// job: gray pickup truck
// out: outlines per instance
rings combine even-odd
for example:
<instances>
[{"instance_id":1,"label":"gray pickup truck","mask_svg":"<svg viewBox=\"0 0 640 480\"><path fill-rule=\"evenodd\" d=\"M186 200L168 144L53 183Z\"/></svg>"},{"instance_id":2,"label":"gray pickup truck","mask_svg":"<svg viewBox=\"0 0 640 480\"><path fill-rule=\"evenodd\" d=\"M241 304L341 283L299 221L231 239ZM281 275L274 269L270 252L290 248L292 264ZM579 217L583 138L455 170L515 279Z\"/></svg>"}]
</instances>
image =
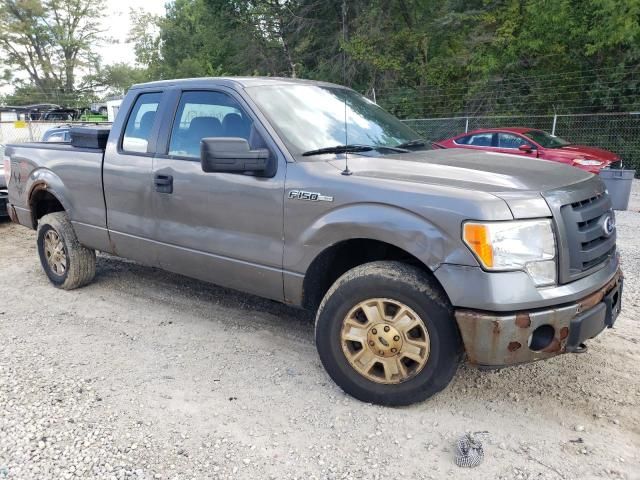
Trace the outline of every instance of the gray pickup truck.
<instances>
[{"instance_id":1,"label":"gray pickup truck","mask_svg":"<svg viewBox=\"0 0 640 480\"><path fill-rule=\"evenodd\" d=\"M499 367L548 358L561 353L584 351L584 342L612 326L620 310L622 279L616 247L615 219L608 193L598 177L572 167L524 157L464 150L430 150L414 131L353 90L327 83L273 78L214 78L153 82L131 88L109 133L99 128L73 131L71 144L37 143L7 146L5 162L9 171L9 214L14 221L37 230L37 246L43 270L54 285L68 290L88 284L95 275L95 251L106 252L181 274L316 311L315 343L327 372L343 390L363 401L400 406L428 398L448 385L462 359L480 367Z\"/></svg>"}]
</instances>

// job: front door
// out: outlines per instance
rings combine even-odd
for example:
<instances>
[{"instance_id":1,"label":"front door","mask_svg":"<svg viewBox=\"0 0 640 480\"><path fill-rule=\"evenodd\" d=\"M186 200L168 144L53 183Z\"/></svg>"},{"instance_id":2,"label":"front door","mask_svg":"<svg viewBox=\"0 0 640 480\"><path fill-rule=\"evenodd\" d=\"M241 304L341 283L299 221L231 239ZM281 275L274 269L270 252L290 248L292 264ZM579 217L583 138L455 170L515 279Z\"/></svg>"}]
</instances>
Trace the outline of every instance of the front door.
<instances>
[{"instance_id":1,"label":"front door","mask_svg":"<svg viewBox=\"0 0 640 480\"><path fill-rule=\"evenodd\" d=\"M283 242L283 201L286 161L251 114L241 98L226 90L175 91L176 108L173 124L166 127L164 151L160 152L162 140L158 141L159 151L153 162L154 187L152 208L156 226L155 240L159 242L159 263L162 268L222 285L279 300L283 299L282 268ZM200 163L200 140L206 137L241 137L246 139L252 148L269 148L273 161L278 162L276 174L270 178L241 174L203 172Z\"/></svg>"}]
</instances>

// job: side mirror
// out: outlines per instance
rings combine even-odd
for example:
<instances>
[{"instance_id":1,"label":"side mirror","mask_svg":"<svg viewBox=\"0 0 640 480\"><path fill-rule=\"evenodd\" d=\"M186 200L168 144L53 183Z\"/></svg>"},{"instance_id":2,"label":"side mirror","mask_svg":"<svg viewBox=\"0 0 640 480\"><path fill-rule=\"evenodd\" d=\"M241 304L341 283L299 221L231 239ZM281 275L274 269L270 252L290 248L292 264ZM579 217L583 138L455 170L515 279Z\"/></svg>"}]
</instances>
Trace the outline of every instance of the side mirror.
<instances>
[{"instance_id":1,"label":"side mirror","mask_svg":"<svg viewBox=\"0 0 640 480\"><path fill-rule=\"evenodd\" d=\"M215 137L203 138L201 141L201 167L204 172L237 173L243 173L247 172L258 173L263 173L267 170L269 158L269 151L265 149L250 150L247 140L243 138Z\"/></svg>"},{"instance_id":2,"label":"side mirror","mask_svg":"<svg viewBox=\"0 0 640 480\"><path fill-rule=\"evenodd\" d=\"M525 144L518 146L518 150L528 153L532 152L533 150L532 146Z\"/></svg>"}]
</instances>

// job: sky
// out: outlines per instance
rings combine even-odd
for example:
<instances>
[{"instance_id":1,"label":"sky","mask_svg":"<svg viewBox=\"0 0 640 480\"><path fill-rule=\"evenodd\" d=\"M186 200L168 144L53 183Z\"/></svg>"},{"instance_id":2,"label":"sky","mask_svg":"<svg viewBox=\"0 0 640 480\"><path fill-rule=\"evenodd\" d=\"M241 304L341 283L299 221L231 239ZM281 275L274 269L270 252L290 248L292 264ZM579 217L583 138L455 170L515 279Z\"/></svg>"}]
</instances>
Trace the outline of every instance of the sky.
<instances>
[{"instance_id":1,"label":"sky","mask_svg":"<svg viewBox=\"0 0 640 480\"><path fill-rule=\"evenodd\" d=\"M102 56L104 65L119 62L134 63L135 59L132 46L126 42L130 27L129 10L131 8L144 10L156 14L162 15L165 11L165 4L169 0L107 0L105 16L103 23L106 30L105 34L119 42L118 44L106 44L97 49L98 53Z\"/></svg>"}]
</instances>

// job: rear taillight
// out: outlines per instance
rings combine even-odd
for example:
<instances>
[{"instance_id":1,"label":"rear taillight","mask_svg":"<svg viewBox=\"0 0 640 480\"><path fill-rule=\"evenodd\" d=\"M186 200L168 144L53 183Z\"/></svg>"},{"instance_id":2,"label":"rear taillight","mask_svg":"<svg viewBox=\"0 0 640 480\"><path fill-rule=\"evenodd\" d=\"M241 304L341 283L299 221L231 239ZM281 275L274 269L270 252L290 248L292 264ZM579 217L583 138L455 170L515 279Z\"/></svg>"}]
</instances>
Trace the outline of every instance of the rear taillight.
<instances>
[{"instance_id":1,"label":"rear taillight","mask_svg":"<svg viewBox=\"0 0 640 480\"><path fill-rule=\"evenodd\" d=\"M3 159L4 171L5 181L7 186L8 186L10 177L11 175L11 164L10 159L8 156L4 156Z\"/></svg>"}]
</instances>

